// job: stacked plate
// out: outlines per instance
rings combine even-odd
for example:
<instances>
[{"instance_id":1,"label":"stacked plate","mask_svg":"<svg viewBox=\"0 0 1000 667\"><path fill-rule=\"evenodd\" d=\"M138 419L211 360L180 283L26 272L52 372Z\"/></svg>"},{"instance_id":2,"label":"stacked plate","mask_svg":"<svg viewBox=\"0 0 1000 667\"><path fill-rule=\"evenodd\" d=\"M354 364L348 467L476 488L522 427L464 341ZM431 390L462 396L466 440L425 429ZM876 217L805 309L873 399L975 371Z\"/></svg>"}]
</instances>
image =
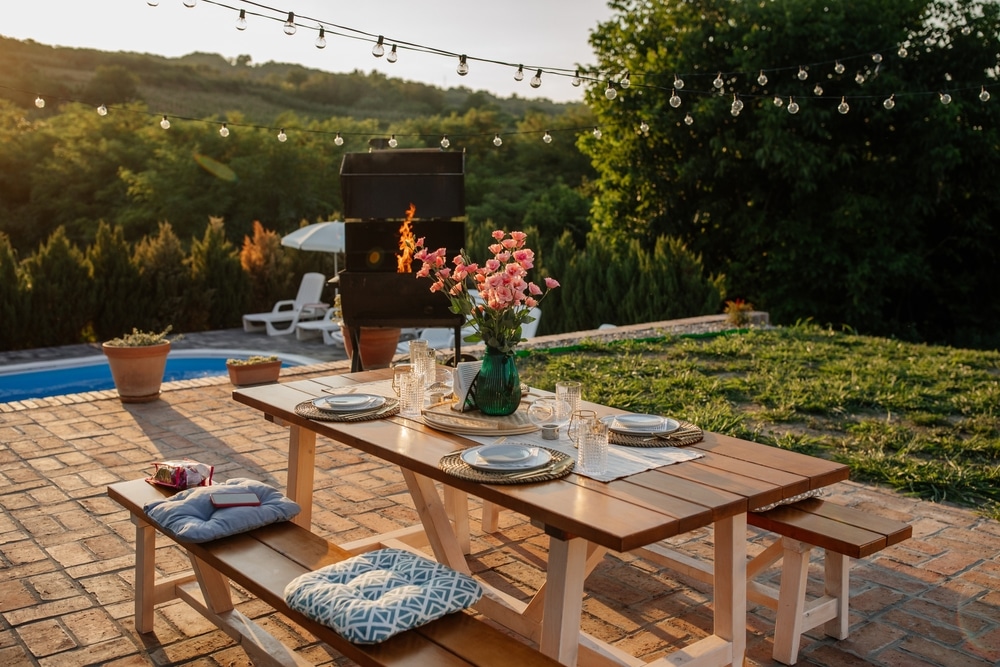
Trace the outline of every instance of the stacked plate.
<instances>
[{"instance_id":1,"label":"stacked plate","mask_svg":"<svg viewBox=\"0 0 1000 667\"><path fill-rule=\"evenodd\" d=\"M504 444L482 445L464 450L461 455L462 460L471 467L480 470L490 472L521 472L534 470L546 466L551 460L551 453L543 448L517 443L502 443Z\"/></svg>"},{"instance_id":2,"label":"stacked plate","mask_svg":"<svg viewBox=\"0 0 1000 667\"><path fill-rule=\"evenodd\" d=\"M316 408L324 412L345 415L375 411L379 409L385 404L386 400L384 396L373 394L356 393L327 396L314 399L312 403Z\"/></svg>"},{"instance_id":3,"label":"stacked plate","mask_svg":"<svg viewBox=\"0 0 1000 667\"><path fill-rule=\"evenodd\" d=\"M624 435L641 436L656 436L669 434L679 429L680 425L678 421L670 418L647 414L625 414L623 415L613 415L604 417L600 420L608 425L610 431Z\"/></svg>"}]
</instances>

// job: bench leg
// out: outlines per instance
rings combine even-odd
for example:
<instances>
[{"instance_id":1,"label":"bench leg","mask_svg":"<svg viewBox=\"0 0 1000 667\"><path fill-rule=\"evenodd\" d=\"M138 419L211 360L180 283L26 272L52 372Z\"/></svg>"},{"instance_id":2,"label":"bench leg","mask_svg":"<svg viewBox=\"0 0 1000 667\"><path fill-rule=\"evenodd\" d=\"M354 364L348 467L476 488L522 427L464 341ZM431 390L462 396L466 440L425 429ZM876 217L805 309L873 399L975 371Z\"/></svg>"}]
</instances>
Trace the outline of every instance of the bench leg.
<instances>
[{"instance_id":1,"label":"bench leg","mask_svg":"<svg viewBox=\"0 0 1000 667\"><path fill-rule=\"evenodd\" d=\"M141 633L148 633L153 631L155 592L155 532L153 527L138 516L133 515L132 520L136 527L135 585L135 623L137 631Z\"/></svg>"},{"instance_id":2,"label":"bench leg","mask_svg":"<svg viewBox=\"0 0 1000 667\"><path fill-rule=\"evenodd\" d=\"M208 607L213 612L217 614L231 611L235 608L232 600L230 584L219 572L193 555L189 553L189 557L199 585Z\"/></svg>"},{"instance_id":3,"label":"bench leg","mask_svg":"<svg viewBox=\"0 0 1000 667\"><path fill-rule=\"evenodd\" d=\"M482 503L482 529L484 533L492 533L497 532L499 525L499 516L501 509L497 504L484 500Z\"/></svg>"},{"instance_id":4,"label":"bench leg","mask_svg":"<svg viewBox=\"0 0 1000 667\"><path fill-rule=\"evenodd\" d=\"M824 628L826 635L839 639L847 639L849 631L849 599L850 595L849 582L850 557L825 549L824 560L825 594L835 600L836 608L836 616L825 624Z\"/></svg>"},{"instance_id":5,"label":"bench leg","mask_svg":"<svg viewBox=\"0 0 1000 667\"><path fill-rule=\"evenodd\" d=\"M471 553L471 543L469 519L468 494L452 487L444 486L444 499L448 514L452 522L455 534L462 552L467 555Z\"/></svg>"},{"instance_id":6,"label":"bench leg","mask_svg":"<svg viewBox=\"0 0 1000 667\"><path fill-rule=\"evenodd\" d=\"M783 559L779 597L775 623L773 659L787 665L796 664L804 622L805 598L811 545L787 537L782 539L783 545Z\"/></svg>"}]
</instances>

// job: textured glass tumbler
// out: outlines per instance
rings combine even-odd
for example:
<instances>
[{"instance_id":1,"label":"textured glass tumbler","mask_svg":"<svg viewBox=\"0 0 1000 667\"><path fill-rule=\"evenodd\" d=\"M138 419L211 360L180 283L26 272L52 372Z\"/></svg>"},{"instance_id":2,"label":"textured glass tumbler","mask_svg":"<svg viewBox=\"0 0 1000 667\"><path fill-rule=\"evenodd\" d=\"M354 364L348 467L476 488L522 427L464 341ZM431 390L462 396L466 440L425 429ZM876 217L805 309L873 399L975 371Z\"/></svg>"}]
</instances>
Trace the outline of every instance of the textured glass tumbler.
<instances>
[{"instance_id":1,"label":"textured glass tumbler","mask_svg":"<svg viewBox=\"0 0 1000 667\"><path fill-rule=\"evenodd\" d=\"M607 425L597 420L588 423L581 431L579 439L579 456L578 460L581 473L601 475L606 473L608 468L609 438Z\"/></svg>"},{"instance_id":2,"label":"textured glass tumbler","mask_svg":"<svg viewBox=\"0 0 1000 667\"><path fill-rule=\"evenodd\" d=\"M568 407L568 413L558 415L560 421L569 421L570 416L576 411L580 409L580 403L582 399L582 386L580 382L574 381L562 381L556 383L556 400L563 402L559 408Z\"/></svg>"},{"instance_id":3,"label":"textured glass tumbler","mask_svg":"<svg viewBox=\"0 0 1000 667\"><path fill-rule=\"evenodd\" d=\"M429 341L422 339L409 340L409 352L410 362L416 370L424 379L425 386L429 385L434 383L436 360L433 352L429 347Z\"/></svg>"},{"instance_id":4,"label":"textured glass tumbler","mask_svg":"<svg viewBox=\"0 0 1000 667\"><path fill-rule=\"evenodd\" d=\"M398 386L400 405L400 415L406 417L419 417L423 406L424 392L424 376L411 370L410 372L402 372L394 376Z\"/></svg>"}]
</instances>

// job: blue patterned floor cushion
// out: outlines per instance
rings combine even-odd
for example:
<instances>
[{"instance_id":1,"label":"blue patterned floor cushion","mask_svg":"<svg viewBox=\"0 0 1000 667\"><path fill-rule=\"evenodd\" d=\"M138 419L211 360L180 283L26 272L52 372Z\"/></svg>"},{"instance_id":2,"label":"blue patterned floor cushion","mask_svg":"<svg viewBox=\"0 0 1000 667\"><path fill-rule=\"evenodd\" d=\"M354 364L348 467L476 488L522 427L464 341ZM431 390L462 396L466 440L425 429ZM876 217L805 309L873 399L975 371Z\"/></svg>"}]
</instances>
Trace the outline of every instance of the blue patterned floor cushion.
<instances>
[{"instance_id":1,"label":"blue patterned floor cushion","mask_svg":"<svg viewBox=\"0 0 1000 667\"><path fill-rule=\"evenodd\" d=\"M353 643L364 644L379 643L400 632L423 625L447 614L467 608L479 600L483 592L479 583L469 576L426 558L398 549L382 549L362 554L300 576L290 582L283 592L289 607L332 629Z\"/></svg>"},{"instance_id":2,"label":"blue patterned floor cushion","mask_svg":"<svg viewBox=\"0 0 1000 667\"><path fill-rule=\"evenodd\" d=\"M278 490L260 481L242 478L234 478L222 483L216 483L210 486L189 488L168 498L147 503L144 507L147 516L169 534L183 542L199 543L247 531L277 522L289 520L300 512L299 505L286 497ZM260 500L260 506L252 506L217 508L212 504L211 495L217 493L228 493L247 491L256 493Z\"/></svg>"}]
</instances>

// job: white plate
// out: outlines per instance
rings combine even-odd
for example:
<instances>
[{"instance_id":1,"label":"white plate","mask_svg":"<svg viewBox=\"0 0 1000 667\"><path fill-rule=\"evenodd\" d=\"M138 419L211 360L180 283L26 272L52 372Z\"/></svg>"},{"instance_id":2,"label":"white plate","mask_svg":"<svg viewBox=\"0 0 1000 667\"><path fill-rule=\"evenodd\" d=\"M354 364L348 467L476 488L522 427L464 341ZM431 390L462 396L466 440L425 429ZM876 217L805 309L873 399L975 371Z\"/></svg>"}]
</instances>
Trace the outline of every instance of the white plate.
<instances>
[{"instance_id":1,"label":"white plate","mask_svg":"<svg viewBox=\"0 0 1000 667\"><path fill-rule=\"evenodd\" d=\"M526 445L518 444L496 444L492 445L488 445L478 448L478 456L489 464L518 463L531 458L534 454L533 448Z\"/></svg>"},{"instance_id":2,"label":"white plate","mask_svg":"<svg viewBox=\"0 0 1000 667\"><path fill-rule=\"evenodd\" d=\"M609 430L623 434L665 434L670 433L678 429L680 425L677 420L656 415L642 414L626 414L614 416L601 417L601 421L608 425Z\"/></svg>"},{"instance_id":3,"label":"white plate","mask_svg":"<svg viewBox=\"0 0 1000 667\"><path fill-rule=\"evenodd\" d=\"M486 445L470 448L462 452L461 457L464 462L476 469L493 472L503 472L526 471L545 466L551 459L551 454L547 449L522 445L504 445L522 447L529 450L529 456L519 461L497 462L484 459L481 455L481 451L485 448L499 447L499 445Z\"/></svg>"},{"instance_id":4,"label":"white plate","mask_svg":"<svg viewBox=\"0 0 1000 667\"><path fill-rule=\"evenodd\" d=\"M379 395L359 393L328 396L314 399L312 403L317 408L324 411L340 413L346 413L362 411L381 407L386 401L385 397Z\"/></svg>"}]
</instances>

